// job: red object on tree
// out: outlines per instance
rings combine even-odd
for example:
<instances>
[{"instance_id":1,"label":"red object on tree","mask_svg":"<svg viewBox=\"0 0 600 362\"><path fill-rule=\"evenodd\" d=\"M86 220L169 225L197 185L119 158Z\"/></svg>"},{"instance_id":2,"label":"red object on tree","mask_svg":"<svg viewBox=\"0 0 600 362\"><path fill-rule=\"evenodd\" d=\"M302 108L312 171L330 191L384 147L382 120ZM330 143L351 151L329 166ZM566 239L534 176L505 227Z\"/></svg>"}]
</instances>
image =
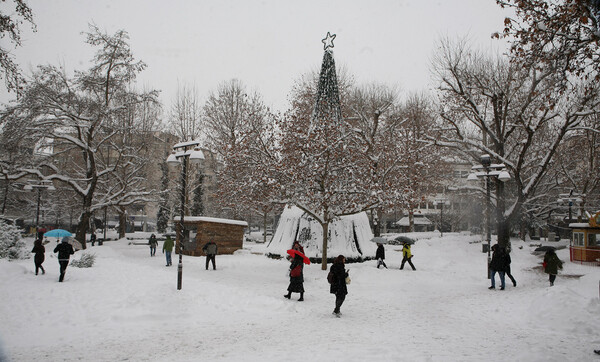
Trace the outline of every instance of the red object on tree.
<instances>
[{"instance_id":1,"label":"red object on tree","mask_svg":"<svg viewBox=\"0 0 600 362\"><path fill-rule=\"evenodd\" d=\"M295 257L297 255L301 256L303 258L303 262L306 264L310 264L310 261L308 257L306 256L301 252L297 250L291 249L290 249L286 251L291 257Z\"/></svg>"}]
</instances>

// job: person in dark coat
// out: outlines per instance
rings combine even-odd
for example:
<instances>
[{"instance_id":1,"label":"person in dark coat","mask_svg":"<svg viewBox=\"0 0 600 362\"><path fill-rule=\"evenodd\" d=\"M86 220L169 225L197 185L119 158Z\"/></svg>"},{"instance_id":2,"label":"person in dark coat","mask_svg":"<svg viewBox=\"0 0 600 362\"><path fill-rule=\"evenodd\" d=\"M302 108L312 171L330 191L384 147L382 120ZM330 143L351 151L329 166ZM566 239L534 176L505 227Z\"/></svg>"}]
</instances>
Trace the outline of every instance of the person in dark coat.
<instances>
[{"instance_id":1,"label":"person in dark coat","mask_svg":"<svg viewBox=\"0 0 600 362\"><path fill-rule=\"evenodd\" d=\"M387 270L387 267L384 261L385 257L385 249L382 243L377 243L378 247L376 252L377 266L378 270L382 264Z\"/></svg>"},{"instance_id":2,"label":"person in dark coat","mask_svg":"<svg viewBox=\"0 0 600 362\"><path fill-rule=\"evenodd\" d=\"M506 253L504 248L499 246L500 245L496 244L491 247L492 253L492 258L490 264L490 273L491 285L488 289L495 289L495 274L498 273L500 277L501 285L501 290L505 290L505 274L507 263Z\"/></svg>"},{"instance_id":3,"label":"person in dark coat","mask_svg":"<svg viewBox=\"0 0 600 362\"><path fill-rule=\"evenodd\" d=\"M559 269L562 269L562 262L556 254L554 249L548 249L545 254L543 264L544 271L549 274L549 278L550 286L553 286Z\"/></svg>"},{"instance_id":4,"label":"person in dark coat","mask_svg":"<svg viewBox=\"0 0 600 362\"><path fill-rule=\"evenodd\" d=\"M300 293L300 297L297 301L304 301L303 294L304 296L303 277L303 271L304 261L302 255L295 254L294 258L291 260L290 269L289 276L290 274L290 282L288 288L288 294L284 295L285 298L290 299L292 292L296 293ZM303 254L301 250L301 245L295 242L291 248Z\"/></svg>"},{"instance_id":5,"label":"person in dark coat","mask_svg":"<svg viewBox=\"0 0 600 362\"><path fill-rule=\"evenodd\" d=\"M345 268L345 258L343 255L339 255L335 260L333 264L330 269L331 276L330 293L336 295L335 308L333 312L338 318L341 314L340 308L344 301L347 294L348 294L347 290L346 279L348 277L348 273Z\"/></svg>"},{"instance_id":6,"label":"person in dark coat","mask_svg":"<svg viewBox=\"0 0 600 362\"><path fill-rule=\"evenodd\" d=\"M43 239L39 238L34 242L33 250L30 252L35 253L34 259L35 269L35 275L38 275L38 270L41 269L43 275L44 273L45 275L45 271L42 265L45 259L45 248L43 245L42 240Z\"/></svg>"},{"instance_id":7,"label":"person in dark coat","mask_svg":"<svg viewBox=\"0 0 600 362\"><path fill-rule=\"evenodd\" d=\"M155 234L152 234L149 239L148 243L150 247L150 253L151 257L154 256L155 256L156 250L156 248L158 244L157 238L156 238Z\"/></svg>"},{"instance_id":8,"label":"person in dark coat","mask_svg":"<svg viewBox=\"0 0 600 362\"><path fill-rule=\"evenodd\" d=\"M59 282L63 282L65 273L70 259L70 255L74 254L74 250L71 244L68 243L68 238L66 237L62 239L62 242L57 245L54 250L54 254L58 252L58 259L60 267L60 273Z\"/></svg>"},{"instance_id":9,"label":"person in dark coat","mask_svg":"<svg viewBox=\"0 0 600 362\"><path fill-rule=\"evenodd\" d=\"M92 231L90 238L91 246L95 246L94 245L96 241L96 234L93 232Z\"/></svg>"},{"instance_id":10,"label":"person in dark coat","mask_svg":"<svg viewBox=\"0 0 600 362\"><path fill-rule=\"evenodd\" d=\"M202 249L206 255L206 260L205 267L207 271L210 263L208 262L212 262L213 270L216 270L216 266L215 259L218 249L217 245L212 240L205 245Z\"/></svg>"},{"instance_id":11,"label":"person in dark coat","mask_svg":"<svg viewBox=\"0 0 600 362\"><path fill-rule=\"evenodd\" d=\"M405 243L404 242L402 251L403 255L403 258L401 264L400 270L404 270L403 269L405 262L408 262L409 264L412 268L412 270L416 270L416 269L412 262L412 258L413 256L411 252L411 247L409 243Z\"/></svg>"},{"instance_id":12,"label":"person in dark coat","mask_svg":"<svg viewBox=\"0 0 600 362\"><path fill-rule=\"evenodd\" d=\"M514 287L518 286L517 285L517 283L515 279L511 273L511 266L510 268L511 260L510 253L507 249L506 251L506 263L505 272L506 274L512 282Z\"/></svg>"}]
</instances>

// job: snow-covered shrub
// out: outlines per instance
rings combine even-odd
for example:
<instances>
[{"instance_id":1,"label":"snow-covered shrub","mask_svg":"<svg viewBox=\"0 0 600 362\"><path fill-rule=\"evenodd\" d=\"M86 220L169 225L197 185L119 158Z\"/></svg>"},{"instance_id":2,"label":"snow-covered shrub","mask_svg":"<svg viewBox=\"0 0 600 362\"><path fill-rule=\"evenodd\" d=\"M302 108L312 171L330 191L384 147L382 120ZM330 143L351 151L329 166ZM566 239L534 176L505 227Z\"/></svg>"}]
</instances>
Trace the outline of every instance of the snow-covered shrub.
<instances>
[{"instance_id":1,"label":"snow-covered shrub","mask_svg":"<svg viewBox=\"0 0 600 362\"><path fill-rule=\"evenodd\" d=\"M72 266L82 268L88 268L93 266L96 257L95 254L90 254L84 253L79 260L72 260L70 264Z\"/></svg>"},{"instance_id":2,"label":"snow-covered shrub","mask_svg":"<svg viewBox=\"0 0 600 362\"><path fill-rule=\"evenodd\" d=\"M0 258L6 258L10 260L15 259L23 259L30 256L25 249L25 243L21 237L21 231L14 225L9 224L2 220L0 220Z\"/></svg>"}]
</instances>

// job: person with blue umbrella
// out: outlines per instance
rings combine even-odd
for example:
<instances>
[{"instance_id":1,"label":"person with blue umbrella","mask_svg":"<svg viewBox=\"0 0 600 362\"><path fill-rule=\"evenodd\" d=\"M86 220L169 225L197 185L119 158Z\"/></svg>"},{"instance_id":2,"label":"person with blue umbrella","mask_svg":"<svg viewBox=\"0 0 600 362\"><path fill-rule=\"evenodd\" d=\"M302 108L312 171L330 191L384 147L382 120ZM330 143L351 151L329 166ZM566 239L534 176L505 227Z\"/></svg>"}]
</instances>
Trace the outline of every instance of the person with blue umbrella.
<instances>
[{"instance_id":1,"label":"person with blue umbrella","mask_svg":"<svg viewBox=\"0 0 600 362\"><path fill-rule=\"evenodd\" d=\"M58 259L60 267L60 273L59 282L63 282L67 267L69 263L70 255L74 254L74 250L72 246L68 241L69 237L64 237L61 243L57 245L54 250L54 254L58 252Z\"/></svg>"}]
</instances>

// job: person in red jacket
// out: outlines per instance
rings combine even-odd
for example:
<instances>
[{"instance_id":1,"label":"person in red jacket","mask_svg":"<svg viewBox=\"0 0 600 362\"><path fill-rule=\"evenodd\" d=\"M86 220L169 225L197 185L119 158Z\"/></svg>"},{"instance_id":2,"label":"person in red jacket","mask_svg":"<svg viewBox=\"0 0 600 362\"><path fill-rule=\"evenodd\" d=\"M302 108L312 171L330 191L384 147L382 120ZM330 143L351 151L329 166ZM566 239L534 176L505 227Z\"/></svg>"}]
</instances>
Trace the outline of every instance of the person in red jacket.
<instances>
[{"instance_id":1,"label":"person in red jacket","mask_svg":"<svg viewBox=\"0 0 600 362\"><path fill-rule=\"evenodd\" d=\"M290 282L288 288L288 294L284 295L285 298L290 299L292 292L296 293L300 293L300 297L297 301L303 301L304 290L303 283L303 269L304 261L303 256L296 253L293 258L291 262L290 269ZM303 254L303 249L301 245L296 241L293 245L292 249L297 251Z\"/></svg>"}]
</instances>

